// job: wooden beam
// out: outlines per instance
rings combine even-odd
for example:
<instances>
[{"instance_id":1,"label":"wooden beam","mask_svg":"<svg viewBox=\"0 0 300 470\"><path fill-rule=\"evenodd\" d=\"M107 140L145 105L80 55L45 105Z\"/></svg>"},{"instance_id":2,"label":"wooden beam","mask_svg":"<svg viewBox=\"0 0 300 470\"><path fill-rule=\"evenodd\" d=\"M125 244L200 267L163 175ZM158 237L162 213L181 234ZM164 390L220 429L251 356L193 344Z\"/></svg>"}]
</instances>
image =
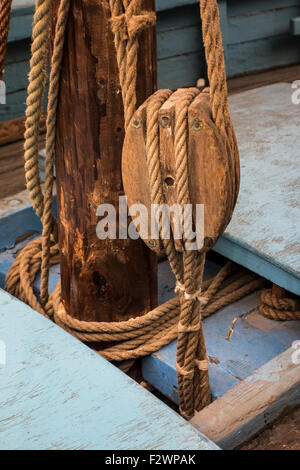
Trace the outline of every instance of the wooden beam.
<instances>
[{"instance_id":1,"label":"wooden beam","mask_svg":"<svg viewBox=\"0 0 300 470\"><path fill-rule=\"evenodd\" d=\"M267 71L255 73L250 74L234 78L232 78L227 81L228 85L229 94L233 94L252 89L257 88L271 84L281 82L287 82L291 83L295 80L299 79L300 73L300 65L294 65L285 67L277 68Z\"/></svg>"},{"instance_id":2,"label":"wooden beam","mask_svg":"<svg viewBox=\"0 0 300 470\"><path fill-rule=\"evenodd\" d=\"M223 449L232 449L244 443L281 415L285 410L290 409L300 404L300 368L299 353L294 346L270 361L203 410L195 415L191 422L195 427L205 434Z\"/></svg>"},{"instance_id":3,"label":"wooden beam","mask_svg":"<svg viewBox=\"0 0 300 470\"><path fill-rule=\"evenodd\" d=\"M13 142L19 141L24 139L25 125L25 117L21 117L14 119L0 122L0 146L6 145ZM46 122L46 113L43 113L41 118L40 125L40 134L44 134L46 130L45 126Z\"/></svg>"},{"instance_id":4,"label":"wooden beam","mask_svg":"<svg viewBox=\"0 0 300 470\"><path fill-rule=\"evenodd\" d=\"M56 172L58 191L59 234L61 253L62 294L67 313L78 319L90 321L119 321L144 314L157 305L157 277L156 256L140 241L116 239L99 240L96 234L96 227L99 220L96 214L98 206L105 203L114 205L118 217L119 196L123 195L121 176L121 157L124 134L122 101L113 39L109 24L110 13L107 0L71 0L62 68L58 114L56 158ZM156 90L156 52L155 29L144 32L140 38L137 91L138 105ZM143 10L154 10L154 0L143 0Z\"/></svg>"}]
</instances>

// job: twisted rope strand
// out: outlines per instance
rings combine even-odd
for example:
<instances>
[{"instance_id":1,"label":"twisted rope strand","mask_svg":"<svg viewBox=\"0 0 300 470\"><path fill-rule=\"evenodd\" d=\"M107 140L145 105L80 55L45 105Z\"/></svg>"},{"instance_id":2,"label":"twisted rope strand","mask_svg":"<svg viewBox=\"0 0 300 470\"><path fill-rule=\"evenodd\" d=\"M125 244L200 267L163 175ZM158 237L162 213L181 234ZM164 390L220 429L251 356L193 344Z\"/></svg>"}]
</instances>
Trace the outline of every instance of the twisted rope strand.
<instances>
[{"instance_id":1,"label":"twisted rope strand","mask_svg":"<svg viewBox=\"0 0 300 470\"><path fill-rule=\"evenodd\" d=\"M50 260L51 237L54 233L54 238L57 238L57 224L52 211L54 174L53 171L55 152L56 130L56 122L60 76L66 27L70 4L70 0L62 0L59 6L54 41L53 52L51 60L51 69L50 73L46 129L46 147L45 170L45 187L43 201L43 209L42 222L43 226L42 241L41 289L41 304L46 305L49 297L48 288Z\"/></svg>"},{"instance_id":2,"label":"twisted rope strand","mask_svg":"<svg viewBox=\"0 0 300 470\"><path fill-rule=\"evenodd\" d=\"M12 0L1 0L0 13L0 80L2 80L4 71L4 65L7 47L7 42L9 29L9 25L11 9Z\"/></svg>"},{"instance_id":3,"label":"twisted rope strand","mask_svg":"<svg viewBox=\"0 0 300 470\"><path fill-rule=\"evenodd\" d=\"M35 210L38 216L42 216L44 208L38 162L38 146L39 124L42 108L42 102L45 90L46 72L46 66L48 49L49 31L51 12L51 0L36 0L32 38L31 54L28 93L26 104L25 138L24 151L26 184Z\"/></svg>"}]
</instances>

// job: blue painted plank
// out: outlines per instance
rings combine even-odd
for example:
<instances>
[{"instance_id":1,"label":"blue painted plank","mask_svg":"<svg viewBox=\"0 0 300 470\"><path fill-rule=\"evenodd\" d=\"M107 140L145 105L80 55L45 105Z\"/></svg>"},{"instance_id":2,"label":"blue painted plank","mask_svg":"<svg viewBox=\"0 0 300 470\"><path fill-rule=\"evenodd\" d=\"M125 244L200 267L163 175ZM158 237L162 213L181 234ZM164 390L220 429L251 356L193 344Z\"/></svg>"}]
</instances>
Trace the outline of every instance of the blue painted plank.
<instances>
[{"instance_id":1,"label":"blue painted plank","mask_svg":"<svg viewBox=\"0 0 300 470\"><path fill-rule=\"evenodd\" d=\"M32 7L27 9L23 10L22 14L14 15L16 14L12 13L10 21L10 27L8 37L8 42L13 42L22 40L26 39L31 36L32 28L33 17L33 13L34 9Z\"/></svg>"},{"instance_id":2,"label":"blue painted plank","mask_svg":"<svg viewBox=\"0 0 300 470\"><path fill-rule=\"evenodd\" d=\"M210 359L209 368L209 375L213 400L221 397L229 390L251 374L257 369L290 347L292 343L300 338L300 322L277 322L266 319L257 313L256 309L259 302L260 293L257 292L220 310L210 317L204 320L204 330L208 355ZM176 362L176 341L173 342L147 358L143 359L143 375L147 381L173 401L178 404ZM160 285L159 301L164 301L173 296L174 280L166 264L160 268L159 287ZM225 340L234 317L238 317L233 335L230 341ZM206 268L206 277L211 277L218 268L207 261Z\"/></svg>"},{"instance_id":3,"label":"blue painted plank","mask_svg":"<svg viewBox=\"0 0 300 470\"><path fill-rule=\"evenodd\" d=\"M37 450L56 449L73 450L77 449L132 450L149 450L162 449L195 450L218 449L214 444L167 406L89 348L24 304L0 290L0 324L1 354L0 374L1 378L0 415L0 449L30 449ZM6 361L4 361L4 346L6 346Z\"/></svg>"},{"instance_id":4,"label":"blue painted plank","mask_svg":"<svg viewBox=\"0 0 300 470\"><path fill-rule=\"evenodd\" d=\"M275 37L248 42L230 45L227 48L229 60L227 66L227 72L228 78L246 73L255 72L288 65L296 64L300 62L300 52L297 38L290 35Z\"/></svg>"},{"instance_id":5,"label":"blue painted plank","mask_svg":"<svg viewBox=\"0 0 300 470\"><path fill-rule=\"evenodd\" d=\"M204 49L203 51L169 58L165 60L158 60L157 66L158 68L158 84L159 88L169 88L174 90L181 87L195 86L198 79L200 77L206 76L206 68L204 60Z\"/></svg>"},{"instance_id":6,"label":"blue painted plank","mask_svg":"<svg viewBox=\"0 0 300 470\"><path fill-rule=\"evenodd\" d=\"M259 273L264 277L300 296L300 253L299 240L300 226L299 187L300 169L299 165L300 153L298 144L300 127L298 106L292 104L291 99L293 91L290 84L280 83L244 92L230 97L231 112L239 145L241 164L241 186L238 201L232 219L223 236L215 247L216 251L246 267Z\"/></svg>"},{"instance_id":7,"label":"blue painted plank","mask_svg":"<svg viewBox=\"0 0 300 470\"><path fill-rule=\"evenodd\" d=\"M42 227L40 219L36 214L34 210L31 205L26 207L18 208L18 206L11 210L11 213L3 217L0 217L0 252L14 247L18 238L23 236L28 232L33 232L40 235L42 231ZM54 199L53 206L53 210L55 215L57 215L57 208L56 199Z\"/></svg>"},{"instance_id":8,"label":"blue painted plank","mask_svg":"<svg viewBox=\"0 0 300 470\"><path fill-rule=\"evenodd\" d=\"M202 34L200 25L195 26L190 26L180 30L163 31L159 33L157 37L157 54L158 60L170 58L171 57L180 56L184 54L190 54L195 52L199 52L203 51L203 59L204 57L204 49L202 43Z\"/></svg>"},{"instance_id":9,"label":"blue painted plank","mask_svg":"<svg viewBox=\"0 0 300 470\"><path fill-rule=\"evenodd\" d=\"M285 288L289 291L295 293L296 295L300 295L300 288L299 277L293 272L289 272L288 269L282 269L282 266L276 264L277 261L256 250L250 245L242 245L240 240L232 236L226 232L218 241L214 248L215 251L223 256L228 257L233 261L246 267L250 270L271 281L272 282Z\"/></svg>"},{"instance_id":10,"label":"blue painted plank","mask_svg":"<svg viewBox=\"0 0 300 470\"><path fill-rule=\"evenodd\" d=\"M163 11L172 9L180 7L192 5L196 4L200 4L198 0L156 0L156 11Z\"/></svg>"},{"instance_id":11,"label":"blue painted plank","mask_svg":"<svg viewBox=\"0 0 300 470\"><path fill-rule=\"evenodd\" d=\"M228 40L229 44L233 44L247 42L266 38L276 36L286 35L290 34L290 22L292 18L300 15L300 2L298 6L293 6L293 7L276 10L265 11L255 15L250 15L230 17L228 19Z\"/></svg>"},{"instance_id":12,"label":"blue painted plank","mask_svg":"<svg viewBox=\"0 0 300 470\"><path fill-rule=\"evenodd\" d=\"M286 8L292 7L300 4L300 0L245 0L230 0L227 2L228 6L228 16L241 16L250 14L255 15L259 12L266 11L270 11L278 9L283 10Z\"/></svg>"}]
</instances>

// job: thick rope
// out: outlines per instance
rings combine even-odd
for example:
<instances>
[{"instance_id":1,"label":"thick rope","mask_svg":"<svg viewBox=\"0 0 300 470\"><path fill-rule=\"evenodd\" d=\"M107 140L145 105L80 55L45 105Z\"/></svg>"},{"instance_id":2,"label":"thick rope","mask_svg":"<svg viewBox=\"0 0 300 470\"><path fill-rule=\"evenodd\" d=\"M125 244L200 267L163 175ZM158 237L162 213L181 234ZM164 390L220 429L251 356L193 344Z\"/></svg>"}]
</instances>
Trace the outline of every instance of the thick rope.
<instances>
[{"instance_id":1,"label":"thick rope","mask_svg":"<svg viewBox=\"0 0 300 470\"><path fill-rule=\"evenodd\" d=\"M136 110L136 92L137 70L137 55L139 43L138 38L139 34L155 24L156 16L154 12L145 12L141 10L141 0L124 0L122 6L122 0L109 0L111 13L111 27L114 34L114 41L116 50L117 60L119 71L119 77L124 107L125 129L127 129L132 118Z\"/></svg>"},{"instance_id":2,"label":"thick rope","mask_svg":"<svg viewBox=\"0 0 300 470\"><path fill-rule=\"evenodd\" d=\"M61 0L59 7L55 31L53 50L51 61L47 112L46 133L45 181L45 186L43 202L43 212L42 221L43 225L42 242L41 290L41 301L43 305L47 304L49 295L48 290L50 259L51 236L57 241L57 225L52 212L53 192L53 184L54 176L53 169L55 157L56 127L56 122L60 76L66 27L70 4L70 0Z\"/></svg>"},{"instance_id":3,"label":"thick rope","mask_svg":"<svg viewBox=\"0 0 300 470\"><path fill-rule=\"evenodd\" d=\"M221 308L265 286L264 280L245 270L239 272L236 265L229 263L223 267L213 280L202 282L205 258L203 254L185 249L183 261L175 249L174 240L165 240L162 217L158 222L160 237L176 279L177 296L143 316L120 322L92 322L80 321L67 314L62 301L60 281L53 293L48 297L49 266L59 262L56 224L52 214L53 170L56 120L60 74L65 33L69 8L69 0L61 0L58 13L51 66L48 108L46 150L46 173L45 192L43 196L39 179L37 154L38 128L45 85L46 58L51 0L37 0L34 21L30 80L28 91L25 143L25 166L27 185L35 208L43 222L43 236L30 242L18 255L6 278L6 289L82 341L106 343L106 348L98 352L109 361L123 362L123 371L131 366L133 360L156 351L178 337L177 367L181 413L188 419L210 401L207 358L202 324L202 320ZM141 12L141 0L110 0L112 17L111 24L114 36L124 107L126 129L132 119L136 106L136 71L139 33L155 23L155 15L150 12ZM231 126L228 108L224 62L221 58L213 59L215 48L222 56L220 34L210 30L209 24L216 24L216 0L201 2L201 11L204 22L204 38L207 56L211 62L208 68L212 87L211 96L214 119L225 137L231 139ZM156 93L149 101L147 107L147 128L146 149L152 202L161 206L165 201L162 185L162 173L159 157L159 126L158 113L161 106L170 96L171 91L163 90ZM189 89L182 107L176 110L175 143L176 171L178 183L179 203L183 205L189 202L189 176L187 170L187 109L199 91L195 89ZM280 298L274 308L292 312L300 313L289 303L285 304ZM41 298L39 299L33 287L36 274L41 270ZM184 234L184 244L192 240L187 230ZM265 295L264 299L266 306L270 299ZM217 69L222 70L218 79Z\"/></svg>"},{"instance_id":4,"label":"thick rope","mask_svg":"<svg viewBox=\"0 0 300 470\"><path fill-rule=\"evenodd\" d=\"M42 109L42 103L45 91L46 73L46 67L49 44L49 32L51 13L51 0L36 0L36 4L34 17L32 39L30 67L28 94L26 105L25 138L24 152L25 162L25 174L27 187L35 210L38 216L42 217L44 205L39 172L38 157L38 145L39 125Z\"/></svg>"},{"instance_id":5,"label":"thick rope","mask_svg":"<svg viewBox=\"0 0 300 470\"><path fill-rule=\"evenodd\" d=\"M0 13L0 80L3 80L4 66L7 47L7 42L9 29L9 25L11 9L12 0L1 0Z\"/></svg>"},{"instance_id":6,"label":"thick rope","mask_svg":"<svg viewBox=\"0 0 300 470\"><path fill-rule=\"evenodd\" d=\"M261 296L261 302L259 308L259 312L266 317L275 320L285 321L296 320L300 320L300 303L299 299L297 300L285 297L285 298L278 297L276 294L272 293L272 289L268 289L263 292Z\"/></svg>"},{"instance_id":7,"label":"thick rope","mask_svg":"<svg viewBox=\"0 0 300 470\"><path fill-rule=\"evenodd\" d=\"M54 292L50 296L47 308L44 308L32 286L37 273L40 271L42 259L42 238L40 237L30 242L18 255L6 278L6 290L27 303L46 317L53 320L80 340L87 342L96 342L113 343L113 346L104 349L99 353L109 360L118 362L142 357L156 351L177 337L177 329L180 312L180 296L176 296L143 316L120 322L94 322L80 321L68 315L61 300L61 290L59 282ZM238 267L232 263L227 263L219 272L213 280L205 281L202 286L204 295L207 299L207 303L203 308L202 314L203 318L208 317L217 310L250 293L264 286L265 281L252 274L254 282L249 282L249 272L239 273L239 289L234 281ZM59 246L53 243L51 247L51 256L50 261L52 265L59 262ZM218 299L216 300L211 287L214 283L218 283Z\"/></svg>"}]
</instances>

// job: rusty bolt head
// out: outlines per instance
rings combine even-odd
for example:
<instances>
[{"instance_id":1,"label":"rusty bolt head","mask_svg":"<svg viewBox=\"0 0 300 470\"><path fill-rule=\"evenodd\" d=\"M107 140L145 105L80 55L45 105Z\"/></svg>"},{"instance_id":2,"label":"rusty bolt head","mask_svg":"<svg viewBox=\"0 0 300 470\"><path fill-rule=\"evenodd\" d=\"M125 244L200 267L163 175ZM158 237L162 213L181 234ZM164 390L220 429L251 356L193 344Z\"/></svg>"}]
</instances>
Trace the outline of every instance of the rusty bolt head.
<instances>
[{"instance_id":1,"label":"rusty bolt head","mask_svg":"<svg viewBox=\"0 0 300 470\"><path fill-rule=\"evenodd\" d=\"M170 127L171 123L171 121L169 117L167 116L162 116L160 119L160 123L163 128L165 128Z\"/></svg>"},{"instance_id":2,"label":"rusty bolt head","mask_svg":"<svg viewBox=\"0 0 300 470\"><path fill-rule=\"evenodd\" d=\"M203 122L197 118L195 118L192 122L191 126L193 130L199 131L200 130L203 128Z\"/></svg>"}]
</instances>

